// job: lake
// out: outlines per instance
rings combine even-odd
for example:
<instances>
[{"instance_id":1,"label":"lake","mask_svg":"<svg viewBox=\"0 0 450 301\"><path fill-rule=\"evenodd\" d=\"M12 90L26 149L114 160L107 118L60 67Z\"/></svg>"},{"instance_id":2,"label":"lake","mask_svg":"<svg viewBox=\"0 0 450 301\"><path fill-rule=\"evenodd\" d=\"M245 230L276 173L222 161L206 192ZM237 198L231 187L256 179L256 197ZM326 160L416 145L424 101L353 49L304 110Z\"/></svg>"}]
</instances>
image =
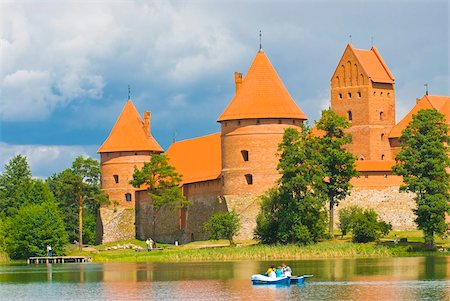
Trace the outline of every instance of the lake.
<instances>
[{"instance_id":1,"label":"lake","mask_svg":"<svg viewBox=\"0 0 450 301\"><path fill-rule=\"evenodd\" d=\"M203 263L133 263L22 265L0 265L0 300L198 300L345 300L450 300L450 257L407 257L403 258L338 259L286 261L291 267L294 274L315 274L305 285L292 285L288 287L253 286L249 279L252 274L265 272L270 264L281 265L281 262L248 262L250 261Z\"/></svg>"}]
</instances>

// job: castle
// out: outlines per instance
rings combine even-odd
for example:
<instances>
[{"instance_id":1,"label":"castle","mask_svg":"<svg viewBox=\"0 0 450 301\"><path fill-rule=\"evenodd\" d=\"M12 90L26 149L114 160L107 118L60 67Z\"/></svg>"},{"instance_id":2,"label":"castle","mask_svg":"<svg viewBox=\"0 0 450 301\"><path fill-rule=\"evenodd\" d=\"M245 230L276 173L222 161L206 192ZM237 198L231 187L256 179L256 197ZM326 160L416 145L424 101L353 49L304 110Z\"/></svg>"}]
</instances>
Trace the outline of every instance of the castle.
<instances>
[{"instance_id":1,"label":"castle","mask_svg":"<svg viewBox=\"0 0 450 301\"><path fill-rule=\"evenodd\" d=\"M151 135L149 112L145 112L143 121L130 99L127 103L109 136L98 151L101 157L102 188L109 195L111 205L100 208L97 242L105 242L136 238L143 239L150 237L158 241L171 242L178 241L182 243L207 238L202 225L213 213L234 210L241 216L241 230L238 238L247 239L252 238L260 203L260 196L275 184L279 176L276 167L278 163L277 148L285 129L290 127L299 128L307 118L292 98L263 50L259 49L245 77L240 73L235 73L236 92L233 99L216 121L220 124L221 132L173 143L166 152L171 164L183 175L182 192L192 204L184 209L163 208L159 215L154 234L151 225L152 211L151 200L145 189L136 189L129 185L135 166L139 168L153 156L165 152ZM394 156L399 150L398 138L415 113L422 108L434 108L446 114L446 120L450 123L450 97L424 95L399 123L395 123L395 80L375 46L368 50L355 49L350 43L346 48L331 79L331 109L348 119L353 140L347 149L357 157L357 169L361 176L352 180L353 188L352 193L341 205L346 206L353 204L375 209L383 218L393 224L394 229L411 229L415 227L412 209L415 205L412 194L400 194L398 190L403 178L391 174Z\"/></svg>"}]
</instances>

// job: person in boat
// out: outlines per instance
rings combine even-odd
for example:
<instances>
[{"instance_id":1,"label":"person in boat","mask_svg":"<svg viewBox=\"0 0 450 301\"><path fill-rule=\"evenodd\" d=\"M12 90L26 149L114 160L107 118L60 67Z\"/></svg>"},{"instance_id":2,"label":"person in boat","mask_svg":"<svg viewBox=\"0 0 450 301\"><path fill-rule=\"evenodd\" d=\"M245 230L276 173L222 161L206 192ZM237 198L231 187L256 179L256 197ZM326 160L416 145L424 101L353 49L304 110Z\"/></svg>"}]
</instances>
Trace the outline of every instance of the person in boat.
<instances>
[{"instance_id":1,"label":"person in boat","mask_svg":"<svg viewBox=\"0 0 450 301\"><path fill-rule=\"evenodd\" d=\"M275 269L274 265L271 265L270 267L264 275L265 276L271 277L272 272L275 276Z\"/></svg>"},{"instance_id":2,"label":"person in boat","mask_svg":"<svg viewBox=\"0 0 450 301\"><path fill-rule=\"evenodd\" d=\"M278 266L276 270L275 271L276 278L283 277L283 274L281 266Z\"/></svg>"},{"instance_id":3,"label":"person in boat","mask_svg":"<svg viewBox=\"0 0 450 301\"><path fill-rule=\"evenodd\" d=\"M292 269L284 263L282 265L282 271L284 276L291 277L292 275Z\"/></svg>"}]
</instances>

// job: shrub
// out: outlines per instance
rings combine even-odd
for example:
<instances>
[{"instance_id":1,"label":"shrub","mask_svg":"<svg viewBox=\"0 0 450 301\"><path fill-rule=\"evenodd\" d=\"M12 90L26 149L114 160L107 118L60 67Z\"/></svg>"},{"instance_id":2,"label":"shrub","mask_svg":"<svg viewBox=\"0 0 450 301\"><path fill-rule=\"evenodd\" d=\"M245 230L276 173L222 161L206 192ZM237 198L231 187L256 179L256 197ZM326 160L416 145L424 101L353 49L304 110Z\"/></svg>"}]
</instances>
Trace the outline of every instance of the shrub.
<instances>
[{"instance_id":1,"label":"shrub","mask_svg":"<svg viewBox=\"0 0 450 301\"><path fill-rule=\"evenodd\" d=\"M361 243L362 242L367 242L374 241L387 234L391 230L392 226L388 223L384 221L380 220L378 215L373 209L369 209L362 212L356 213L353 218L352 227L353 241Z\"/></svg>"},{"instance_id":2,"label":"shrub","mask_svg":"<svg viewBox=\"0 0 450 301\"><path fill-rule=\"evenodd\" d=\"M218 213L212 216L204 225L205 230L209 233L209 238L215 240L224 239L228 239L230 242L230 244L234 244L233 240L233 236L237 235L239 232L240 223L238 214L233 211L229 212Z\"/></svg>"},{"instance_id":3,"label":"shrub","mask_svg":"<svg viewBox=\"0 0 450 301\"><path fill-rule=\"evenodd\" d=\"M355 215L363 212L363 209L357 206L349 206L349 207L339 210L339 227L341 231L342 235L342 237L344 236L352 230L354 217Z\"/></svg>"},{"instance_id":4,"label":"shrub","mask_svg":"<svg viewBox=\"0 0 450 301\"><path fill-rule=\"evenodd\" d=\"M51 245L54 255L63 255L65 246L67 242L67 234L65 230L63 221L60 215L59 211L55 202L47 201L40 204L33 204L23 205L18 211L17 215L10 219L5 226L6 230L6 235L5 240L6 250L12 259L23 259L32 256L46 256L46 245Z\"/></svg>"}]
</instances>

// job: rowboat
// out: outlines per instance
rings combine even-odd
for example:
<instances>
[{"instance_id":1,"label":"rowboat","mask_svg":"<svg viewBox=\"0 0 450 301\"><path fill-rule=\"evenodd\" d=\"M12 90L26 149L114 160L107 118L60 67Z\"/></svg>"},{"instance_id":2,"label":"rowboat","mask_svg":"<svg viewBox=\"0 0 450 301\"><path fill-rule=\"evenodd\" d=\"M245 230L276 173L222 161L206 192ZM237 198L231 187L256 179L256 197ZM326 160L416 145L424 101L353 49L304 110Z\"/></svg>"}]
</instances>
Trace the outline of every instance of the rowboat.
<instances>
[{"instance_id":1,"label":"rowboat","mask_svg":"<svg viewBox=\"0 0 450 301\"><path fill-rule=\"evenodd\" d=\"M300 276L291 276L291 280L290 283L293 284L304 284L305 279L306 279L314 276L312 275L304 275Z\"/></svg>"},{"instance_id":2,"label":"rowboat","mask_svg":"<svg viewBox=\"0 0 450 301\"><path fill-rule=\"evenodd\" d=\"M291 278L286 276L276 278L272 277L265 276L260 274L256 274L252 275L251 280L254 285L269 285L273 284L278 285L289 285L290 283Z\"/></svg>"}]
</instances>

